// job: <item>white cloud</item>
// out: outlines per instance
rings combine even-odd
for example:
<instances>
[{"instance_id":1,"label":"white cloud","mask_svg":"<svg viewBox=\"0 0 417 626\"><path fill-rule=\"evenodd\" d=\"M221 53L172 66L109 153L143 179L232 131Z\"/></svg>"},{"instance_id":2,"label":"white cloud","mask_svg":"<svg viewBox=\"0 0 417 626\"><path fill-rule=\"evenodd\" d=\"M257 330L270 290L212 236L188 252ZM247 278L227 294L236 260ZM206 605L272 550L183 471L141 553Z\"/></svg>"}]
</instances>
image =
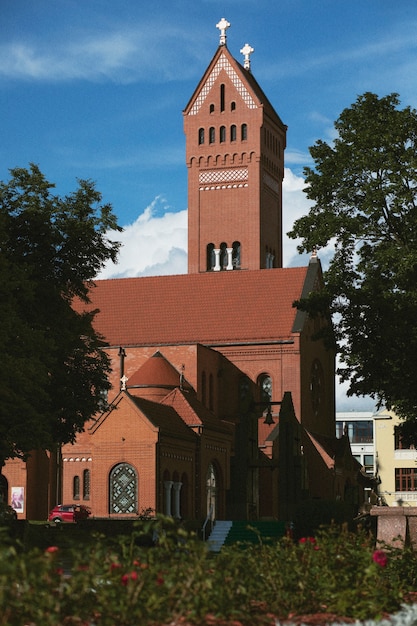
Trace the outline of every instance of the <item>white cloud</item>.
<instances>
[{"instance_id":1,"label":"white cloud","mask_svg":"<svg viewBox=\"0 0 417 626\"><path fill-rule=\"evenodd\" d=\"M157 197L132 224L126 225L122 233L117 233L110 238L121 241L122 245L117 265L109 262L99 275L100 279L109 278L176 274L187 273L187 210L175 213L169 212L166 208L163 198ZM161 217L154 215L162 210L163 213Z\"/></svg>"},{"instance_id":2,"label":"white cloud","mask_svg":"<svg viewBox=\"0 0 417 626\"><path fill-rule=\"evenodd\" d=\"M100 80L104 77L119 83L128 83L140 80L156 82L188 77L193 73L192 59L197 57L193 52L192 41L198 37L197 32L190 38L180 29L171 25L159 25L158 38L153 36L153 28L143 22L140 26L124 26L105 32L73 33L69 36L63 31L59 32L57 39L53 41L49 34L46 39L31 39L11 40L0 45L0 75L8 78L50 81L62 81L78 79L87 80ZM177 57L187 55L188 63L178 65ZM176 53L172 54L174 48Z\"/></svg>"}]
</instances>

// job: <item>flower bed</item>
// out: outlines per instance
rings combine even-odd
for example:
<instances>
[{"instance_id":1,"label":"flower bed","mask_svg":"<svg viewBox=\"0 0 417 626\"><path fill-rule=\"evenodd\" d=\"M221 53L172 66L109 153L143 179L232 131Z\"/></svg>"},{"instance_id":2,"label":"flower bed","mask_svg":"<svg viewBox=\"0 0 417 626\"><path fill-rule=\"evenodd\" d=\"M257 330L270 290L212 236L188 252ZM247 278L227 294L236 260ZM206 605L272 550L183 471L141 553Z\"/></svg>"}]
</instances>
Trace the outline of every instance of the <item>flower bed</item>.
<instances>
[{"instance_id":1,"label":"flower bed","mask_svg":"<svg viewBox=\"0 0 417 626\"><path fill-rule=\"evenodd\" d=\"M141 545L141 537L149 532L155 521L141 522L128 537L108 539L98 535L85 544L62 547L53 544L44 549L25 550L15 545L2 545L0 557L0 625L15 626L76 626L178 626L209 624L220 626L256 626L282 624L300 624L301 616L323 620L302 623L318 625L344 622L372 624L372 620L395 616L417 588L417 560L412 550L381 546L376 549L372 538L363 533L351 533L336 526L296 542L285 538L269 545L241 545L224 548L218 555L210 553L205 544L167 520L158 521L158 543L152 548Z\"/></svg>"}]
</instances>

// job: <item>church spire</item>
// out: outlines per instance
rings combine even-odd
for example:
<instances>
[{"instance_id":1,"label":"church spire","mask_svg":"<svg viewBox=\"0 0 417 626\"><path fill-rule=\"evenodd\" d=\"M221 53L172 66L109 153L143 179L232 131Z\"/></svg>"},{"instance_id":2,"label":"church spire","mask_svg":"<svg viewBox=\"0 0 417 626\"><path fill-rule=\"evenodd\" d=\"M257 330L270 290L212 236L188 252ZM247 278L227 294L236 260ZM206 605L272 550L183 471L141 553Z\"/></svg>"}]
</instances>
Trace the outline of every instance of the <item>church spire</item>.
<instances>
[{"instance_id":1,"label":"church spire","mask_svg":"<svg viewBox=\"0 0 417 626\"><path fill-rule=\"evenodd\" d=\"M219 45L221 46L225 46L226 44L226 32L229 27L231 25L223 16L216 26L220 31L220 40Z\"/></svg>"}]
</instances>

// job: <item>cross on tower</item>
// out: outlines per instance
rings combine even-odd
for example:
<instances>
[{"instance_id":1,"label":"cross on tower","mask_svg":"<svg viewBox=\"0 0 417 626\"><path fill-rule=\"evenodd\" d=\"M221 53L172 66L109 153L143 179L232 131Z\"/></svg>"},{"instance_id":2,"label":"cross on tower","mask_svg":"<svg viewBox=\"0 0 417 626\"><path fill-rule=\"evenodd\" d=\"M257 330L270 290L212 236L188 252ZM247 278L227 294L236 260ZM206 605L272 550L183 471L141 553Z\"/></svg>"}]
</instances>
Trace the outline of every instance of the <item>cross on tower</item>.
<instances>
[{"instance_id":1,"label":"cross on tower","mask_svg":"<svg viewBox=\"0 0 417 626\"><path fill-rule=\"evenodd\" d=\"M220 31L220 45L226 45L226 30L230 27L230 23L224 18L222 18L216 26Z\"/></svg>"},{"instance_id":2,"label":"cross on tower","mask_svg":"<svg viewBox=\"0 0 417 626\"><path fill-rule=\"evenodd\" d=\"M249 70L250 68L250 55L254 52L254 48L252 48L247 42L242 49L240 51L244 56L244 68Z\"/></svg>"}]
</instances>

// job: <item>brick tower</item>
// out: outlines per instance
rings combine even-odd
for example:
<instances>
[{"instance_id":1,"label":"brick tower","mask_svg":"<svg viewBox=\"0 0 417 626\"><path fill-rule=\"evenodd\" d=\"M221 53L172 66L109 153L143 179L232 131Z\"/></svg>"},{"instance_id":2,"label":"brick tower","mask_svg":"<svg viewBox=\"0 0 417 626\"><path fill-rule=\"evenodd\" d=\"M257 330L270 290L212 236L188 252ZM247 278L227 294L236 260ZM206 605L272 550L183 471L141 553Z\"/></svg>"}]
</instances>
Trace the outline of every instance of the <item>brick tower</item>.
<instances>
[{"instance_id":1,"label":"brick tower","mask_svg":"<svg viewBox=\"0 0 417 626\"><path fill-rule=\"evenodd\" d=\"M188 273L242 269L262 269L282 266L282 183L284 172L284 151L286 144L286 128L251 73L250 58L253 49L247 44L240 50L244 57L244 66L233 58L226 45L226 31L230 24L223 18L217 25L220 31L220 45L183 113L186 139L186 159L188 171Z\"/></svg>"}]
</instances>

